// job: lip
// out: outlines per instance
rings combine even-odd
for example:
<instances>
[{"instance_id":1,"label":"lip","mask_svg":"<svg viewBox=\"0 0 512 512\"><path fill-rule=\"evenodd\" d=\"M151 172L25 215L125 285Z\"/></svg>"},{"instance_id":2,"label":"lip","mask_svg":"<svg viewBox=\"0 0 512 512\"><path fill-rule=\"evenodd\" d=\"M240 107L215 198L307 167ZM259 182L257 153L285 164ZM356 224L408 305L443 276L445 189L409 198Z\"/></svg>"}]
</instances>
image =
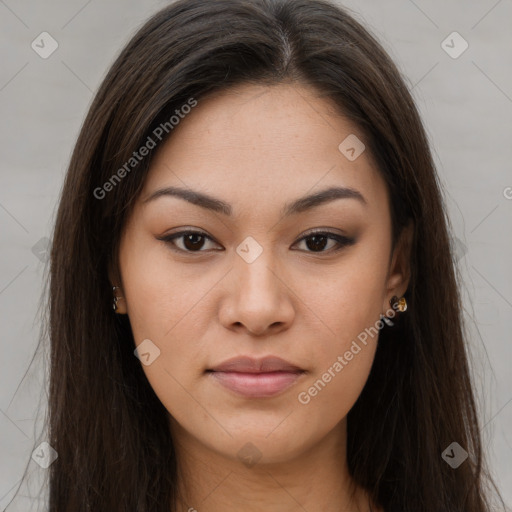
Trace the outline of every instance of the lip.
<instances>
[{"instance_id":1,"label":"lip","mask_svg":"<svg viewBox=\"0 0 512 512\"><path fill-rule=\"evenodd\" d=\"M275 372L296 372L303 371L303 369L283 359L276 356L269 356L257 359L246 356L242 356L227 360L212 368L208 371L223 372L256 373Z\"/></svg>"},{"instance_id":2,"label":"lip","mask_svg":"<svg viewBox=\"0 0 512 512\"><path fill-rule=\"evenodd\" d=\"M291 386L304 374L305 370L278 357L270 356L260 359L256 359L249 357L237 357L224 362L206 371L210 376L223 386L240 395L253 398L262 398L274 396L284 391Z\"/></svg>"}]
</instances>

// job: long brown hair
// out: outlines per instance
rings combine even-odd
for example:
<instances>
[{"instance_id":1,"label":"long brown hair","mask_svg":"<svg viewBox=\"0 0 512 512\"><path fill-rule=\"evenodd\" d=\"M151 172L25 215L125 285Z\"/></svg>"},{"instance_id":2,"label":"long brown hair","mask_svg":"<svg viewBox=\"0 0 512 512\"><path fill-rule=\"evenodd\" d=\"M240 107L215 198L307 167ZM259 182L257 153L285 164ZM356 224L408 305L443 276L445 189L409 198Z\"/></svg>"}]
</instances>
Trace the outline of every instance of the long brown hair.
<instances>
[{"instance_id":1,"label":"long brown hair","mask_svg":"<svg viewBox=\"0 0 512 512\"><path fill-rule=\"evenodd\" d=\"M165 409L154 393L133 351L135 346L128 318L116 316L112 310L112 292L107 269L116 269L120 235L125 219L140 192L156 149L127 170L126 164L153 133L192 98L199 103L209 94L243 83L269 84L308 84L339 107L339 112L358 126L389 190L394 246L403 227L411 220L414 224L410 284L405 296L410 308L395 326L381 329L373 367L362 393L348 415L348 464L352 476L388 512L488 512L487 486L491 481L484 469L478 420L464 337L461 306L443 198L423 125L404 79L378 42L347 10L323 0L179 0L156 13L140 29L117 57L95 96L74 148L60 199L51 252L49 295L50 377L48 441L59 457L49 468L49 512L174 511L177 501L177 465ZM471 455L455 470L440 454L455 441ZM111 179L124 165L121 180ZM159 144L172 135L170 126Z\"/></svg>"}]
</instances>

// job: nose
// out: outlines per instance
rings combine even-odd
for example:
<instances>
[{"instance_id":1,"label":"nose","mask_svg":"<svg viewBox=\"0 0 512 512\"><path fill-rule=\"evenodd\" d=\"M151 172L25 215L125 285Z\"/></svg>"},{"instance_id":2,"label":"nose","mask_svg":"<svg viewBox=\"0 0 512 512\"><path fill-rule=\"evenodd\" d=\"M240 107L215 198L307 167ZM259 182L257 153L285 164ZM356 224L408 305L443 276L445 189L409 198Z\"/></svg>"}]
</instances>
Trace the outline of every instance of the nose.
<instances>
[{"instance_id":1,"label":"nose","mask_svg":"<svg viewBox=\"0 0 512 512\"><path fill-rule=\"evenodd\" d=\"M295 309L293 303L293 293L290 288L293 283L286 282L289 277L280 272L271 258L267 258L264 251L254 262L248 263L241 258L235 261L234 267L229 273L227 285L219 313L220 322L227 328L231 330L246 331L255 336L263 336L269 334L275 334L290 327L295 315Z\"/></svg>"}]
</instances>

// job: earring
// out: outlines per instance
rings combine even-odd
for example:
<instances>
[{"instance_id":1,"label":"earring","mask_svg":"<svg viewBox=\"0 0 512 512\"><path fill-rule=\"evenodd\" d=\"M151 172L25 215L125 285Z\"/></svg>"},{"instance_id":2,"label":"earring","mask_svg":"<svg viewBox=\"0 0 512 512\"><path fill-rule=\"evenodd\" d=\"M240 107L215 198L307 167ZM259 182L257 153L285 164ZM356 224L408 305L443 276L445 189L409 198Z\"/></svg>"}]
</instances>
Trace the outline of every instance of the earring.
<instances>
[{"instance_id":1,"label":"earring","mask_svg":"<svg viewBox=\"0 0 512 512\"><path fill-rule=\"evenodd\" d=\"M120 296L118 297L116 294L116 289L120 289L120 287L114 286L113 286L112 290L114 295L112 307L113 307L113 311L116 312L117 310L117 308L118 300L124 298Z\"/></svg>"},{"instance_id":2,"label":"earring","mask_svg":"<svg viewBox=\"0 0 512 512\"><path fill-rule=\"evenodd\" d=\"M399 300L397 296L393 296L389 301L392 308L396 311L401 312L405 312L407 309L407 302L405 298L406 297L401 297Z\"/></svg>"}]
</instances>

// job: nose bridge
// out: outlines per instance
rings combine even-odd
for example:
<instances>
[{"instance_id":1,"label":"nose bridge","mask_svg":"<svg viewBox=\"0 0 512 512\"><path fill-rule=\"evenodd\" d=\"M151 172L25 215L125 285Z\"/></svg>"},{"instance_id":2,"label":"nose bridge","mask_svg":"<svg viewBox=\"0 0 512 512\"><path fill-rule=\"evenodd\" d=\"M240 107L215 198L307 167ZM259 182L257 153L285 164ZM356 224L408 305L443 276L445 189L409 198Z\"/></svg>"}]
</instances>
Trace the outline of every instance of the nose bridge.
<instances>
[{"instance_id":1,"label":"nose bridge","mask_svg":"<svg viewBox=\"0 0 512 512\"><path fill-rule=\"evenodd\" d=\"M286 293L287 288L278 276L278 265L273 251L260 245L253 237L247 237L236 249L237 254L233 269L232 286L229 291L228 307L223 308L222 320L226 326L243 324L251 333L262 333L272 326L288 324L293 316L293 307Z\"/></svg>"},{"instance_id":2,"label":"nose bridge","mask_svg":"<svg viewBox=\"0 0 512 512\"><path fill-rule=\"evenodd\" d=\"M267 247L265 248L252 237L247 237L236 249L238 260L235 264L235 271L240 284L242 295L248 295L255 301L258 297L271 301L275 301L280 288L275 272L276 263L273 251Z\"/></svg>"}]
</instances>

